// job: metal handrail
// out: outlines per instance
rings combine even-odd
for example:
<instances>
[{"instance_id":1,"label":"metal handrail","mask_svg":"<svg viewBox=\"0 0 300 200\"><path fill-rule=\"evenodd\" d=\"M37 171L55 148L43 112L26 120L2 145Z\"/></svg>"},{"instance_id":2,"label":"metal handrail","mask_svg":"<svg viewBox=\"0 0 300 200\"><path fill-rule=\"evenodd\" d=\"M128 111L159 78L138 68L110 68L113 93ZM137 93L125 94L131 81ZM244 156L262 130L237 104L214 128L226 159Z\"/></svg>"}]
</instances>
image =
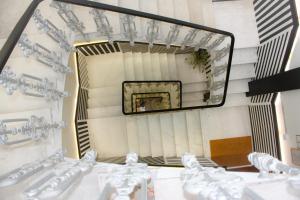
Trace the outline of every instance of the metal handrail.
<instances>
[{"instance_id":1,"label":"metal handrail","mask_svg":"<svg viewBox=\"0 0 300 200\"><path fill-rule=\"evenodd\" d=\"M235 39L233 34L229 32L216 29L197 24L192 23L153 14L143 12L125 8L105 4L92 1L84 0L55 0L55 1L77 5L87 7L105 10L131 15L162 21L169 23L175 24L192 28L199 29L225 35L231 37L231 42L227 72L225 85L224 88L224 95L223 99L221 103L217 105L209 105L205 106L206 108L211 107L219 107L224 105L228 86L230 70L234 46ZM37 7L43 0L33 0L32 2L14 28L0 52L0 72L2 71L6 63L14 48L31 17Z\"/></svg>"}]
</instances>

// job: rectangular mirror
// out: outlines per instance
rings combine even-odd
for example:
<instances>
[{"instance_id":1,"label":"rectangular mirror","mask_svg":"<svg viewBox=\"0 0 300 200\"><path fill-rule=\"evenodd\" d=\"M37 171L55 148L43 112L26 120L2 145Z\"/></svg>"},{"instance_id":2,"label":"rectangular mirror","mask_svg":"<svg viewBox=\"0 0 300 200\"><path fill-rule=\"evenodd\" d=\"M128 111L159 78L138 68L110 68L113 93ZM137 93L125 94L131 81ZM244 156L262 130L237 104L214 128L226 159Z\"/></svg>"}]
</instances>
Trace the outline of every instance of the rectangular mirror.
<instances>
[{"instance_id":1,"label":"rectangular mirror","mask_svg":"<svg viewBox=\"0 0 300 200\"><path fill-rule=\"evenodd\" d=\"M176 109L180 109L182 105L182 86L181 81L124 81L122 85L122 97L123 101L122 105L123 113L125 114L145 112L151 112L165 110Z\"/></svg>"}]
</instances>

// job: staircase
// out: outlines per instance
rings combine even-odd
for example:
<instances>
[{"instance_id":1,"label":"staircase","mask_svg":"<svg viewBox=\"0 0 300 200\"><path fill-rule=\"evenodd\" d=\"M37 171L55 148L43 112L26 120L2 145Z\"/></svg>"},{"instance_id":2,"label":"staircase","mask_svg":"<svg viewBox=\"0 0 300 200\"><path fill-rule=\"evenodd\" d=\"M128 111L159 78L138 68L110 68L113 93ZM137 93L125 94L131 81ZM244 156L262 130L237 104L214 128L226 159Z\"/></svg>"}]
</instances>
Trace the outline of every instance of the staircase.
<instances>
[{"instance_id":1,"label":"staircase","mask_svg":"<svg viewBox=\"0 0 300 200\"><path fill-rule=\"evenodd\" d=\"M121 83L125 80L182 80L183 86L183 92L186 96L183 100L183 106L194 106L202 100L206 82L200 77L193 78L184 77L184 73L180 67L181 63L172 53L146 53L128 52L124 54L118 51L112 52L108 45L89 50L95 56L86 56L89 79L88 119L91 147L97 150L100 158L107 158L123 156L130 151L134 151L143 157L159 157L170 158L179 157L185 152L190 152L202 157L208 145L203 145L208 142L203 139L200 116L202 111L197 110L133 116L124 116L121 111ZM208 0L100 0L96 0L100 2L147 12L198 24L221 29L219 12L215 12L215 4ZM256 45L242 45L237 43L234 51L229 84L225 107L234 107L245 106L250 103L245 94L248 90L247 82L255 76L254 64L257 60ZM19 48L15 48L8 62L16 73L26 73L38 76L45 76L57 84L58 89L64 90L65 76L59 76L45 67L41 71L41 64L32 58L24 58ZM1 101L14 103L14 107L7 107L5 103L0 107L1 113L16 112L47 108L55 114L54 118L61 119L62 107L62 101L57 105L38 100L34 100L30 97L23 98L19 95L7 97L1 90ZM36 28L36 24L31 20L26 28L26 32L30 40L41 44L53 51L61 53L65 65L69 55L55 42ZM67 39L73 42L79 38L79 34L71 31L57 14L57 9L48 6L49 2L45 2L38 8L42 10L43 17L50 20L60 29L66 32ZM73 11L84 24L85 28L84 32L92 36L96 34L97 28L90 13L90 9L74 6ZM121 32L120 16L109 13L108 16L115 34L119 37ZM145 29L137 19L136 25L139 35L144 37ZM161 27L161 33L164 37L168 33ZM23 63L31 63L27 67L23 67ZM177 40L184 40L181 34ZM95 55L99 51L103 51L103 54ZM101 63L96 62L101 56ZM238 31L236 37L242 35Z\"/></svg>"},{"instance_id":2,"label":"staircase","mask_svg":"<svg viewBox=\"0 0 300 200\"><path fill-rule=\"evenodd\" d=\"M106 63L106 57L102 55L86 57L87 61L91 87L89 90L88 111L89 117L89 130L93 143L91 146L99 152L99 159L120 157L131 151L137 152L141 157L164 157L165 159L175 157L179 157L186 152L190 152L200 157L204 156L203 138L202 134L200 116L200 110L185 111L156 114L132 116L123 116L121 107L122 101L121 82L127 80L181 80L183 84L183 107L192 106L197 106L202 101L206 83L202 77L198 78L184 77L184 72L180 67L182 64L180 60L176 59L174 54L168 53L153 53L127 52L123 54L119 53L112 53L114 58L114 63ZM248 90L248 83L255 75L254 68L254 64L257 60L256 47L242 47L235 48L233 57L230 78L225 107L247 106L251 101L244 95ZM119 1L118 5L124 7L130 8L147 12L207 25L215 26L213 17L205 12L199 13L192 5L199 5L200 1L164 0L151 1L143 0L135 1ZM115 74L103 65L110 66L114 66L113 69L119 68L124 74ZM110 82L108 81L104 84L103 79L108 77L115 82L112 84L105 84ZM210 1L202 1L207 3L204 5L212 9L212 4L208 3ZM96 59L105 63L101 63L93 64ZM101 78L100 75L99 68L101 68ZM105 73L106 69L109 73Z\"/></svg>"},{"instance_id":3,"label":"staircase","mask_svg":"<svg viewBox=\"0 0 300 200\"><path fill-rule=\"evenodd\" d=\"M130 78L130 80L161 80L161 77L177 77L177 73L175 54L141 53L113 53L113 60L104 55L99 55L86 58L90 80L90 85L95 88L89 89L88 112L89 133L94 137L92 147L98 151L101 158L122 156L131 151L137 152L141 157L180 157L183 153L188 152L194 153L198 156L203 156L203 152L199 110L192 111L145 115L131 116L123 116L121 107L122 99L121 82ZM100 74L99 68L103 77L112 76L115 85L107 86L110 79L106 81L98 76L94 76L91 74ZM120 69L115 73L111 69L112 65L114 69ZM101 59L101 63L94 62ZM124 74L118 74L121 70ZM105 66L110 66L106 69Z\"/></svg>"}]
</instances>

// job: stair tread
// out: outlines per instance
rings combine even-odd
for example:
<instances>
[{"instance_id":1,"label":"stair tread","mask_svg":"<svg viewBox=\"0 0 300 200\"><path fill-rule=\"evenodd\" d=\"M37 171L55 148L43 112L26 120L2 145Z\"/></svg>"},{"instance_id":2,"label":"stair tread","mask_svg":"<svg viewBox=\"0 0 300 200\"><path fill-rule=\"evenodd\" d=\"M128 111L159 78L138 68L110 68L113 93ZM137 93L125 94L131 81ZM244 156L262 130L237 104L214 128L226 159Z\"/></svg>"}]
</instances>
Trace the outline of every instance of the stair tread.
<instances>
[{"instance_id":1,"label":"stair tread","mask_svg":"<svg viewBox=\"0 0 300 200\"><path fill-rule=\"evenodd\" d=\"M256 63L258 58L257 53L257 48L253 48L253 47L251 48L242 48L234 49L233 53L232 64L233 65L241 64L252 63Z\"/></svg>"},{"instance_id":2,"label":"stair tread","mask_svg":"<svg viewBox=\"0 0 300 200\"><path fill-rule=\"evenodd\" d=\"M148 122L150 139L151 151L152 157L156 157L163 156L163 151L161 137L160 123L160 119L159 114L151 114L153 115L148 115Z\"/></svg>"},{"instance_id":3,"label":"stair tread","mask_svg":"<svg viewBox=\"0 0 300 200\"><path fill-rule=\"evenodd\" d=\"M144 76L145 80L153 80L153 75L151 61L151 57L150 53L144 53L142 54L143 64L143 68Z\"/></svg>"},{"instance_id":4,"label":"stair tread","mask_svg":"<svg viewBox=\"0 0 300 200\"><path fill-rule=\"evenodd\" d=\"M189 145L190 153L191 153L198 156L202 156L203 154L203 146L201 129L200 120L200 115L198 110L195 110L191 111L187 111L186 114L186 118L188 137Z\"/></svg>"},{"instance_id":5,"label":"stair tread","mask_svg":"<svg viewBox=\"0 0 300 200\"><path fill-rule=\"evenodd\" d=\"M177 113L173 113L174 134L175 138L176 152L177 157L181 157L184 153L189 152L188 140L186 123L185 112L175 112Z\"/></svg>"},{"instance_id":6,"label":"stair tread","mask_svg":"<svg viewBox=\"0 0 300 200\"><path fill-rule=\"evenodd\" d=\"M89 108L86 110L88 111L88 115L89 119L97 118L101 117L118 116L124 115L122 113L122 106L108 106L106 107Z\"/></svg>"},{"instance_id":7,"label":"stair tread","mask_svg":"<svg viewBox=\"0 0 300 200\"><path fill-rule=\"evenodd\" d=\"M137 123L138 132L139 148L139 155L144 157L145 156L151 156L151 147L150 142L149 129L148 125L147 116L143 115L144 116L140 116L136 117Z\"/></svg>"},{"instance_id":8,"label":"stair tread","mask_svg":"<svg viewBox=\"0 0 300 200\"><path fill-rule=\"evenodd\" d=\"M167 54L159 54L160 67L161 75L161 79L164 80L170 80L169 70L168 65L168 59Z\"/></svg>"},{"instance_id":9,"label":"stair tread","mask_svg":"<svg viewBox=\"0 0 300 200\"><path fill-rule=\"evenodd\" d=\"M133 56L131 52L124 53L124 57L123 55L124 60L125 74L126 80L135 80L135 73L134 69Z\"/></svg>"},{"instance_id":10,"label":"stair tread","mask_svg":"<svg viewBox=\"0 0 300 200\"><path fill-rule=\"evenodd\" d=\"M137 125L136 118L135 116L126 116L126 126L127 134L128 144L128 148L129 152L135 152L139 154L139 146L138 133L138 129Z\"/></svg>"},{"instance_id":11,"label":"stair tread","mask_svg":"<svg viewBox=\"0 0 300 200\"><path fill-rule=\"evenodd\" d=\"M127 137L123 127L125 126L125 122L124 117L102 117L104 118L89 119L88 121L89 129L89 133L93 135L96 150L99 154L99 157L104 157L102 158L110 157L114 157L126 155L128 151L127 142Z\"/></svg>"},{"instance_id":12,"label":"stair tread","mask_svg":"<svg viewBox=\"0 0 300 200\"><path fill-rule=\"evenodd\" d=\"M167 157L176 156L176 151L174 133L173 126L172 117L171 113L167 113L165 114L160 114L161 133L163 150L164 154L164 157Z\"/></svg>"},{"instance_id":13,"label":"stair tread","mask_svg":"<svg viewBox=\"0 0 300 200\"><path fill-rule=\"evenodd\" d=\"M168 62L168 67L169 75L171 80L177 80L178 78L177 69L175 55L173 54L167 54Z\"/></svg>"},{"instance_id":14,"label":"stair tread","mask_svg":"<svg viewBox=\"0 0 300 200\"><path fill-rule=\"evenodd\" d=\"M161 80L161 71L160 64L159 55L158 53L155 53L151 54L151 63L153 78L152 76L153 80Z\"/></svg>"},{"instance_id":15,"label":"stair tread","mask_svg":"<svg viewBox=\"0 0 300 200\"><path fill-rule=\"evenodd\" d=\"M145 79L143 70L143 66L142 55L141 53L133 53L134 63L135 79L138 80L143 80Z\"/></svg>"}]
</instances>

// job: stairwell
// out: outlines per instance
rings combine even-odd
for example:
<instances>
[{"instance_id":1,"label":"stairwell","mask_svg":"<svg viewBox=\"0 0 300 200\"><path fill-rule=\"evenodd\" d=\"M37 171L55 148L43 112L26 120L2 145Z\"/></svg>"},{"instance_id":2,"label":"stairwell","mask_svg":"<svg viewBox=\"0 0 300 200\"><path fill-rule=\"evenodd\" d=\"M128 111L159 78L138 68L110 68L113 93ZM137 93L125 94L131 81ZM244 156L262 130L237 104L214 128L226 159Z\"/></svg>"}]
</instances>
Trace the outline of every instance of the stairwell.
<instances>
[{"instance_id":1,"label":"stairwell","mask_svg":"<svg viewBox=\"0 0 300 200\"><path fill-rule=\"evenodd\" d=\"M203 98L203 90L206 83L202 81L184 78L184 74L179 67L182 63L171 53L144 53L128 52L124 54L120 53L109 53L104 55L86 56L88 66L89 80L88 119L91 147L98 151L101 158L122 156L130 151L134 151L145 157L149 156L156 157L162 156L166 158L180 157L184 152L190 152L200 156L209 157L209 142L203 128L206 124L201 123L205 112L201 110L197 110L133 116L124 116L121 111L121 83L125 80L173 80L182 79L183 85L183 93L187 94L187 98L183 99L183 106L192 106ZM100 2L125 7L207 26L227 30L234 33L236 38L242 38L241 31L221 26L230 22L222 23L222 20L230 20L219 13L227 13L222 11L222 7L208 0L152 0L134 0L130 1L122 0L96 0ZM244 40L238 39L235 47L225 108L236 108L245 106L249 104L249 99L244 96L248 89L247 82L255 76L254 65L257 59L255 42L250 44L239 42ZM62 100L57 104L49 104L45 101L35 100L30 97L23 98L18 94L14 96L7 96L1 89L1 99L5 102L13 102L14 106L7 107L5 103L0 107L1 113L15 113L23 111L38 110L46 108L53 113L55 119L61 120L62 106ZM41 64L32 58L24 58L19 48L15 48L8 62L16 73L27 73L39 76L45 76L57 84L57 88L63 90L66 76L59 76L45 67L41 71ZM30 39L41 44L54 51L61 53L63 62L67 63L69 55L56 43L49 37L38 29L34 21L30 20L25 31ZM73 42L81 36L77 33L72 32L57 14L57 9L49 6L49 1L44 1L39 7L42 11L43 17L50 20L60 29L66 32L66 39ZM92 36L96 35L97 28L88 10L79 6L74 6L73 11L84 23L85 28L84 32ZM108 14L115 34L119 37L121 24L119 15ZM107 69L110 73L93 73L100 69L101 65L114 67ZM145 30L137 20L137 29L140 35L144 37ZM101 62L96 65L88 65L97 62L97 57L101 57ZM55 148L60 147L60 142L56 138ZM167 34L162 27L161 33L163 37ZM31 63L27 67L23 67L23 63ZM44 154L50 154L48 148Z\"/></svg>"},{"instance_id":2,"label":"stairwell","mask_svg":"<svg viewBox=\"0 0 300 200\"><path fill-rule=\"evenodd\" d=\"M105 56L92 56L86 57L88 63L93 63L92 59L102 59L98 66L94 66L90 70L90 77L91 87L89 90L88 110L89 116L89 130L93 143L91 147L97 149L100 158L105 158L122 156L129 152L133 151L144 157L158 157L163 156L164 158L179 157L186 152L190 152L200 157L209 156L207 148L210 148L207 145L203 146L204 140L201 125L201 110L183 111L158 114L131 116L123 116L121 109L121 82L127 80L181 80L183 84L182 90L184 94L183 107L188 106L194 106L203 99L203 91L206 85L204 81L196 81L190 78L184 78L184 75L179 66L183 63L176 59L174 54L142 53L126 52L128 53L113 53L114 61L119 64L106 64L107 66L112 65L114 69L118 68L123 73L113 78L107 74L102 77L98 77L92 78L96 73L95 67L102 68L102 60L105 64ZM145 1L142 0L138 1L121 1L115 2L115 5L134 9L188 21L218 28L215 24L213 13L204 13L204 8L208 8L213 12L213 4L208 1L183 1L169 0ZM236 44L234 51L229 84L226 101L224 107L236 107L247 106L250 102L244 93L248 91L248 82L255 77L254 64L257 61L256 46L251 45L249 46ZM103 85L103 77L114 81L114 84ZM199 11L190 5L199 5Z\"/></svg>"}]
</instances>

